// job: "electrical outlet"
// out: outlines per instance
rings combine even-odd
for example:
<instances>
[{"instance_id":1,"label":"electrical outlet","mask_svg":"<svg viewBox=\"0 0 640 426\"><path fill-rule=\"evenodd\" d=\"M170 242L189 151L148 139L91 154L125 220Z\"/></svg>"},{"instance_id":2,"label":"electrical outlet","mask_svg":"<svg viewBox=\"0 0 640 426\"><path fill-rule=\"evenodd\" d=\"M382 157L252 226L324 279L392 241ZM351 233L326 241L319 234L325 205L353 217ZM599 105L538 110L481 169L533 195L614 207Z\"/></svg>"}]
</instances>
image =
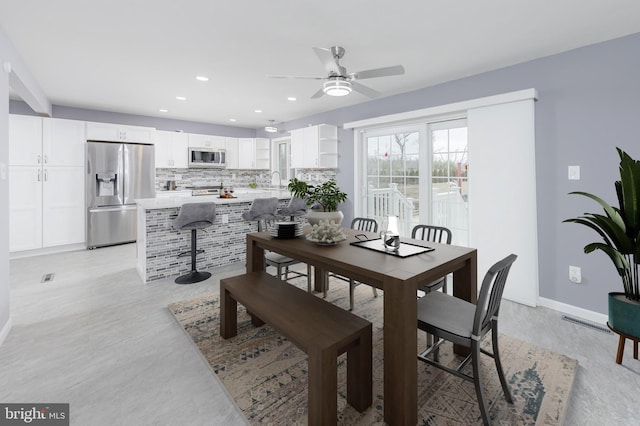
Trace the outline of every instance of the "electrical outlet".
<instances>
[{"instance_id":1,"label":"electrical outlet","mask_svg":"<svg viewBox=\"0 0 640 426\"><path fill-rule=\"evenodd\" d=\"M228 224L229 222L229 215L227 214L223 214L222 217L222 223L224 224Z\"/></svg>"},{"instance_id":2,"label":"electrical outlet","mask_svg":"<svg viewBox=\"0 0 640 426\"><path fill-rule=\"evenodd\" d=\"M571 180L580 180L580 166L568 166L568 179Z\"/></svg>"},{"instance_id":3,"label":"electrical outlet","mask_svg":"<svg viewBox=\"0 0 640 426\"><path fill-rule=\"evenodd\" d=\"M576 266L569 266L569 277L570 281L577 284L577 283L581 283L581 268Z\"/></svg>"}]
</instances>

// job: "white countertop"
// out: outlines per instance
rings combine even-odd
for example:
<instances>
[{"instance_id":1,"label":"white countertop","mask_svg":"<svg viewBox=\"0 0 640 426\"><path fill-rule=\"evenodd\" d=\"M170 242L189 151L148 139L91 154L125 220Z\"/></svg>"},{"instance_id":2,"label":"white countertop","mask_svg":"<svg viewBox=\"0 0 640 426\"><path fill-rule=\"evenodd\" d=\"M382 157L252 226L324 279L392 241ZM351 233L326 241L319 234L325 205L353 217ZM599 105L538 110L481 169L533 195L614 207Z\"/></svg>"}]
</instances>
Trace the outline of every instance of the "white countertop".
<instances>
[{"instance_id":1,"label":"white countertop","mask_svg":"<svg viewBox=\"0 0 640 426\"><path fill-rule=\"evenodd\" d=\"M292 194L287 190L253 190L249 192L238 191L234 194L237 198L221 198L217 195L199 196L185 196L182 194L172 197L165 194L161 197L156 198L138 199L135 200L137 205L144 209L149 210L179 207L186 203L205 202L211 202L218 204L251 203L255 198L268 198L275 197L279 199L290 199Z\"/></svg>"}]
</instances>

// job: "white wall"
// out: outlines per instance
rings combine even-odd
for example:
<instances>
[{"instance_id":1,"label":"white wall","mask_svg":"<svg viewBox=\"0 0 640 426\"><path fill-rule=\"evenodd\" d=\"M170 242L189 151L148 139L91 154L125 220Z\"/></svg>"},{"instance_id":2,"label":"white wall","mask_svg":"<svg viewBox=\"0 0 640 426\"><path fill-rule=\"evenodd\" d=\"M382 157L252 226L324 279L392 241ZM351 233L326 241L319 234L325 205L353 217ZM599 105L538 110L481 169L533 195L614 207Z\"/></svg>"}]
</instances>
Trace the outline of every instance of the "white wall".
<instances>
[{"instance_id":1,"label":"white wall","mask_svg":"<svg viewBox=\"0 0 640 426\"><path fill-rule=\"evenodd\" d=\"M11 326L10 317L9 280L9 198L8 172L2 173L3 167L8 167L9 153L8 142L9 90L10 84L34 110L40 113L50 115L52 106L24 64L13 45L0 26L0 345L8 334ZM7 61L11 66L11 72L6 72L2 66Z\"/></svg>"}]
</instances>

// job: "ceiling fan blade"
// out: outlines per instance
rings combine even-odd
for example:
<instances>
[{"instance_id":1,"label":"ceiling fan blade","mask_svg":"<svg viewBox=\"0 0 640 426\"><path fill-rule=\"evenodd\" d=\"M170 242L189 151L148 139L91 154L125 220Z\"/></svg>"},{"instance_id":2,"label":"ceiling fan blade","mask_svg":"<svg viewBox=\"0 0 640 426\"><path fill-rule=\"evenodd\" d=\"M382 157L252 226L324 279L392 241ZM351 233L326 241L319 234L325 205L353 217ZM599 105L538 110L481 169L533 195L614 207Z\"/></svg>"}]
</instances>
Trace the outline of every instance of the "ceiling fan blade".
<instances>
[{"instance_id":1,"label":"ceiling fan blade","mask_svg":"<svg viewBox=\"0 0 640 426\"><path fill-rule=\"evenodd\" d=\"M387 76L402 75L405 71L403 65L395 65L397 66L386 67L356 72L350 74L351 78L360 80L363 79L381 77Z\"/></svg>"},{"instance_id":2,"label":"ceiling fan blade","mask_svg":"<svg viewBox=\"0 0 640 426\"><path fill-rule=\"evenodd\" d=\"M323 96L324 94L323 88L321 88L315 93L311 96L311 99L319 98Z\"/></svg>"},{"instance_id":3,"label":"ceiling fan blade","mask_svg":"<svg viewBox=\"0 0 640 426\"><path fill-rule=\"evenodd\" d=\"M380 92L358 83L354 81L351 81L350 83L353 90L371 98L375 98L379 96L380 96Z\"/></svg>"},{"instance_id":4,"label":"ceiling fan blade","mask_svg":"<svg viewBox=\"0 0 640 426\"><path fill-rule=\"evenodd\" d=\"M313 47L313 49L325 68L328 73L332 73L340 74L340 70L338 65L334 59L332 51L329 49L323 48Z\"/></svg>"},{"instance_id":5,"label":"ceiling fan blade","mask_svg":"<svg viewBox=\"0 0 640 426\"><path fill-rule=\"evenodd\" d=\"M282 79L300 79L321 80L325 80L326 78L327 77L322 77L304 76L284 75L268 75L267 78Z\"/></svg>"}]
</instances>

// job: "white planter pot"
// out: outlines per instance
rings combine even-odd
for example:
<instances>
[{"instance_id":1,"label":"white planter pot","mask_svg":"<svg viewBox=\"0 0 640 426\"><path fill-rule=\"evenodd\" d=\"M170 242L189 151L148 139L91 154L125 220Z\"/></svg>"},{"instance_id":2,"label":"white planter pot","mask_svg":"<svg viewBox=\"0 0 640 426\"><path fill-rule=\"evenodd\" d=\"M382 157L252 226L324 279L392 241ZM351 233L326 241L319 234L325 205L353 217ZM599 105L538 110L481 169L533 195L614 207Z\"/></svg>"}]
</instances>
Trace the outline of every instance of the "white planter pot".
<instances>
[{"instance_id":1,"label":"white planter pot","mask_svg":"<svg viewBox=\"0 0 640 426\"><path fill-rule=\"evenodd\" d=\"M343 213L340 211L327 212L310 210L306 217L308 221L311 225L319 224L320 220L327 220L331 221L332 220L337 224L341 224L344 217Z\"/></svg>"}]
</instances>

